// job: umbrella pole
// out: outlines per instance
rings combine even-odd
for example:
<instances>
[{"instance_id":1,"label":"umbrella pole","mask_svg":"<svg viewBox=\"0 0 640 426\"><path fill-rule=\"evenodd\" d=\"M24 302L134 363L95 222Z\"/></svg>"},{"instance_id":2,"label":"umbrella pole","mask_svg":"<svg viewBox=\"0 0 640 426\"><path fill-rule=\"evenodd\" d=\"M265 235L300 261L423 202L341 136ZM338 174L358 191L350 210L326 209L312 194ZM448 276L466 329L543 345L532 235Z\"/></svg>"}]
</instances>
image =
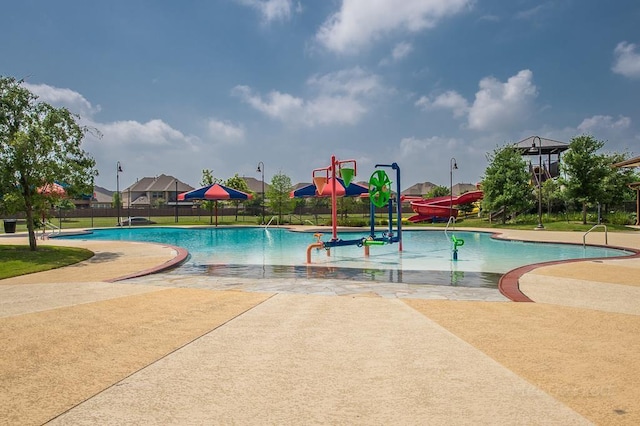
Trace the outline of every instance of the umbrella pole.
<instances>
[{"instance_id":1,"label":"umbrella pole","mask_svg":"<svg viewBox=\"0 0 640 426\"><path fill-rule=\"evenodd\" d=\"M217 228L218 224L218 202L216 199L215 204L215 225Z\"/></svg>"}]
</instances>

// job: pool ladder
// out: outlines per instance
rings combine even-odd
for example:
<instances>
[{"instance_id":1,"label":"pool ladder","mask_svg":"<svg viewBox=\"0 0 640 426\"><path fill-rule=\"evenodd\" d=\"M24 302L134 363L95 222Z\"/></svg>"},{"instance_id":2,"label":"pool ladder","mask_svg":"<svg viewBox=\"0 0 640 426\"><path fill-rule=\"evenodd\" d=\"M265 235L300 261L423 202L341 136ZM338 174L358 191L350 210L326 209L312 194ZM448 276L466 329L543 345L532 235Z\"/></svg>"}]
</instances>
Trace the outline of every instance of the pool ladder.
<instances>
[{"instance_id":1,"label":"pool ladder","mask_svg":"<svg viewBox=\"0 0 640 426\"><path fill-rule=\"evenodd\" d=\"M605 245L608 245L608 237L607 226L603 224L596 224L587 231L583 236L583 248L586 248L586 236L593 230L598 227L604 227L605 233Z\"/></svg>"}]
</instances>

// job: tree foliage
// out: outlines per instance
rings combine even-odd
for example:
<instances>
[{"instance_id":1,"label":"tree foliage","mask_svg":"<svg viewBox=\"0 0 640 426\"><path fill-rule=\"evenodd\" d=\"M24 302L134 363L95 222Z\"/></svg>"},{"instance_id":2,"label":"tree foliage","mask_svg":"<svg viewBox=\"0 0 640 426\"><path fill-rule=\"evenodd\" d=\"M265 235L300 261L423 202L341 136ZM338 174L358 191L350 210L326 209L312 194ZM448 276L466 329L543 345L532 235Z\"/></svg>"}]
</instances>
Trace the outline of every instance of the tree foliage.
<instances>
[{"instance_id":1,"label":"tree foliage","mask_svg":"<svg viewBox=\"0 0 640 426\"><path fill-rule=\"evenodd\" d=\"M604 142L597 140L591 136L583 135L572 138L570 142L568 151L564 154L561 166L566 178L564 184L567 198L575 201L582 206L582 222L586 225L587 208L590 203L595 203L604 199L605 193L604 181L611 172L610 161L605 154L599 154L598 151L604 146Z\"/></svg>"},{"instance_id":2,"label":"tree foliage","mask_svg":"<svg viewBox=\"0 0 640 426\"><path fill-rule=\"evenodd\" d=\"M425 198L427 199L441 197L450 195L450 188L443 186L435 186L426 194Z\"/></svg>"},{"instance_id":3,"label":"tree foliage","mask_svg":"<svg viewBox=\"0 0 640 426\"><path fill-rule=\"evenodd\" d=\"M289 195L293 187L290 177L280 172L273 176L270 185L270 187L267 192L267 197L269 201L269 206L273 212L278 214L279 219L279 223L282 223L282 217L284 214L292 212L293 206L293 201Z\"/></svg>"},{"instance_id":4,"label":"tree foliage","mask_svg":"<svg viewBox=\"0 0 640 426\"><path fill-rule=\"evenodd\" d=\"M507 145L496 148L493 153L487 155L489 165L486 170L482 183L482 187L484 194L482 203L485 210L490 212L502 210L502 222L505 223L509 214L520 212L529 209L532 205L532 189L530 183L530 177L527 171L525 161L513 145Z\"/></svg>"},{"instance_id":5,"label":"tree foliage","mask_svg":"<svg viewBox=\"0 0 640 426\"><path fill-rule=\"evenodd\" d=\"M78 125L79 117L65 108L56 108L46 103L37 101L37 97L27 89L22 86L22 82L10 77L0 77L0 159L2 166L0 173L0 188L2 188L2 209L7 213L25 212L31 250L37 250L34 225L34 221L62 196L57 192L42 190L52 187L59 182L64 184L66 195L72 197L93 193L93 181L97 173L94 160L80 147L88 128Z\"/></svg>"},{"instance_id":6,"label":"tree foliage","mask_svg":"<svg viewBox=\"0 0 640 426\"><path fill-rule=\"evenodd\" d=\"M245 180L236 173L233 177L226 179L225 185L233 189L243 192L247 193L251 193L251 192ZM235 220L238 221L238 216L239 206L242 200L231 200L231 202L235 207Z\"/></svg>"}]
</instances>

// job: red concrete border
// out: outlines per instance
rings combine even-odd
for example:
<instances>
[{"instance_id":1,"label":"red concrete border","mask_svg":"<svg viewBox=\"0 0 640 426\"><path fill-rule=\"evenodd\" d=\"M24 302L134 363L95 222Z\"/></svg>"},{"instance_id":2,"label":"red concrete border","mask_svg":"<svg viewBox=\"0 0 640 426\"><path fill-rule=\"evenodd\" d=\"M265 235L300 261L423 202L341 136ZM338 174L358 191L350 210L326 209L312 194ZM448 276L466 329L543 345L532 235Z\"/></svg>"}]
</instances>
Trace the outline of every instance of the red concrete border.
<instances>
[{"instance_id":1,"label":"red concrete border","mask_svg":"<svg viewBox=\"0 0 640 426\"><path fill-rule=\"evenodd\" d=\"M593 258L573 259L557 261L552 261L527 265L509 271L500 278L498 285L499 291L506 297L515 302L534 302L521 291L519 287L519 280L522 275L540 267L561 264L580 262L603 260L626 259L640 258L640 251L634 249L622 247L598 245L598 247L629 251L635 253L628 256L603 257ZM579 245L574 243L558 243L561 244L566 244ZM544 244L547 242L540 242L539 243ZM550 243L557 244L555 241ZM509 238L500 238L507 240ZM531 241L536 243L539 241Z\"/></svg>"},{"instance_id":2,"label":"red concrete border","mask_svg":"<svg viewBox=\"0 0 640 426\"><path fill-rule=\"evenodd\" d=\"M170 260L160 265L141 271L124 276L108 280L105 282L115 282L144 276L168 270L179 266L187 260L189 256L189 252L183 248L175 246L156 243L164 247L169 247L178 252L176 256ZM144 243L147 244L156 244L154 243Z\"/></svg>"}]
</instances>

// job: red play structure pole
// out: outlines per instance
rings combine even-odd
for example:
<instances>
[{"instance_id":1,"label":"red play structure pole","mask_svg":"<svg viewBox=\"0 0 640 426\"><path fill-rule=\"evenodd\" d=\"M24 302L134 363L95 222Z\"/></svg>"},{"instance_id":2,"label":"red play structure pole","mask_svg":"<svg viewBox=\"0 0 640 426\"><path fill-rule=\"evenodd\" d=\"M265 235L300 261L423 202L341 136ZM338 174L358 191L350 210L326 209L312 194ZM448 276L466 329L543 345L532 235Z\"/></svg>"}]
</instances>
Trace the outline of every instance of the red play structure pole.
<instances>
[{"instance_id":1,"label":"red play structure pole","mask_svg":"<svg viewBox=\"0 0 640 426\"><path fill-rule=\"evenodd\" d=\"M332 208L332 239L337 241L337 202L336 179L336 159L334 154L331 158L332 190L331 198Z\"/></svg>"}]
</instances>

